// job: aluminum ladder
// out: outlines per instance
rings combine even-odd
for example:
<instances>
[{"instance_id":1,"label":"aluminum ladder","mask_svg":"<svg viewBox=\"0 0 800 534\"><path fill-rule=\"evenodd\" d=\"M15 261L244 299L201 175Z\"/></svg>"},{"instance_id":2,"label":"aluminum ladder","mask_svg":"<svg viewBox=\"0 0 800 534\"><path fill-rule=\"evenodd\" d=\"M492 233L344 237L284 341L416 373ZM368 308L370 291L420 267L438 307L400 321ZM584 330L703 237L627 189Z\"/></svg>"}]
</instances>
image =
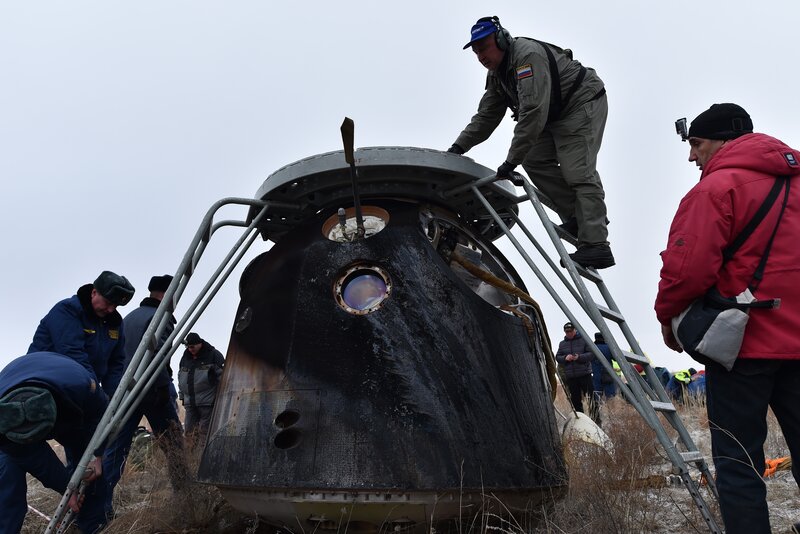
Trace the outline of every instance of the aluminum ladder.
<instances>
[{"instance_id":1,"label":"aluminum ladder","mask_svg":"<svg viewBox=\"0 0 800 534\"><path fill-rule=\"evenodd\" d=\"M295 208L289 204L242 198L225 198L214 203L207 212L185 254L163 299L151 321L81 459L72 475L65 492L44 532L48 534L66 532L74 515L67 505L72 493L84 491L81 480L95 449L103 442L110 443L141 402L147 392L154 383L157 376L180 346L183 340L258 236L258 224L270 211L270 207ZM157 352L156 347L174 317L174 311L213 234L221 228L230 226L244 228L243 232L202 289ZM250 208L250 212L244 220L223 220L215 223L214 218L220 208L227 205L238 205Z\"/></svg>"},{"instance_id":2,"label":"aluminum ladder","mask_svg":"<svg viewBox=\"0 0 800 534\"><path fill-rule=\"evenodd\" d=\"M712 533L723 533L699 490L699 482L692 478L690 464L694 465L718 501L718 494L716 486L705 459L693 441L650 363L641 348L598 271L575 264L570 258L563 241L576 245L576 239L550 220L543 206L553 209L553 203L522 174L514 173L513 183L524 188L525 194L515 197L493 183L498 179L494 175L452 189L444 193L445 197L460 194L470 190L492 216L488 224L495 224L501 229L557 304L587 342L598 361L605 367L624 396L653 430L673 466L673 474L678 476L691 495L697 507ZM513 222L525 235L603 336L625 379L619 378L612 365L598 349L588 331L582 326L559 293L550 283L509 228L508 222ZM514 211L509 209L500 214L493 208L481 191L481 187L490 188L494 194L505 195L517 205L530 201L560 258L560 265L553 260ZM610 323L618 326L631 350L622 350L610 328ZM596 284L604 303L597 303L583 280ZM668 434L659 413L679 435L674 443ZM644 370L644 377L632 365L638 363ZM569 277L563 274L564 267Z\"/></svg>"}]
</instances>

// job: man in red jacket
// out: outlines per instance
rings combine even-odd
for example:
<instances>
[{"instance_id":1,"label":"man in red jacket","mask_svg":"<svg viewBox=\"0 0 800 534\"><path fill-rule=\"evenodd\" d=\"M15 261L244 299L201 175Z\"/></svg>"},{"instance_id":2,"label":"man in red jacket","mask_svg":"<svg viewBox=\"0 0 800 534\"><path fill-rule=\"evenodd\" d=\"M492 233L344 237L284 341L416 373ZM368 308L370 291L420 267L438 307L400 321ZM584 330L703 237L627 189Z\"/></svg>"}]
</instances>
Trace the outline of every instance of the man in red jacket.
<instances>
[{"instance_id":1,"label":"man in red jacket","mask_svg":"<svg viewBox=\"0 0 800 534\"><path fill-rule=\"evenodd\" d=\"M663 264L655 308L666 346L682 352L670 326L671 320L714 285L724 297L736 296L749 286L773 231L775 235L762 280L753 294L760 300L781 298L780 309L751 309L742 347L731 371L716 362L706 363L707 406L722 514L727 533L770 533L765 484L760 475L764 470L764 444L767 433L767 408L771 407L780 424L792 456L800 459L800 335L800 221L800 153L775 138L754 132L751 118L744 109L734 104L716 104L696 118L688 131L689 157L702 171L699 181L682 200L672 223L666 250L661 253ZM778 225L784 191L762 221L729 261L722 263L722 252L741 232L764 201L778 176L790 176L787 205ZM794 462L792 473L800 486L800 462Z\"/></svg>"}]
</instances>

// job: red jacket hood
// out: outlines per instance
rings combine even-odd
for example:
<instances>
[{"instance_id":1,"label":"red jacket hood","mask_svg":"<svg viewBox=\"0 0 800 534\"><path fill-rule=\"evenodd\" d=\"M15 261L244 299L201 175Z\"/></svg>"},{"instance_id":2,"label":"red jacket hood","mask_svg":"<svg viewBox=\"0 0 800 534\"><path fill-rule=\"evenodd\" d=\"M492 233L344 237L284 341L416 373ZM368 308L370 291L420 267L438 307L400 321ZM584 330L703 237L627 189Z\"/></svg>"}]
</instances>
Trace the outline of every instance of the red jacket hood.
<instances>
[{"instance_id":1,"label":"red jacket hood","mask_svg":"<svg viewBox=\"0 0 800 534\"><path fill-rule=\"evenodd\" d=\"M742 136L727 143L721 148L716 153L704 167L701 178L716 171L728 168L751 170L777 176L791 176L800 175L800 151L793 149L778 139L759 133L755 133Z\"/></svg>"}]
</instances>

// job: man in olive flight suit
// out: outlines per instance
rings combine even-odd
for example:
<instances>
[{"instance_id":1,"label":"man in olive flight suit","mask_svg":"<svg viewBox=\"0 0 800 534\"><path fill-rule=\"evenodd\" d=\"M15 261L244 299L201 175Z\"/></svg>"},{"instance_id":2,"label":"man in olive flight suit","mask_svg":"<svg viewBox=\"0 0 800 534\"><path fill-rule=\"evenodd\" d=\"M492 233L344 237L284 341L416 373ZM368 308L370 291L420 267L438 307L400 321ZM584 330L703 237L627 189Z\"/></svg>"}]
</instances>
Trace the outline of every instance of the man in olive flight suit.
<instances>
[{"instance_id":1,"label":"man in olive flight suit","mask_svg":"<svg viewBox=\"0 0 800 534\"><path fill-rule=\"evenodd\" d=\"M593 69L587 68L572 58L571 52L550 44L523 37L513 38L496 17L481 18L472 28L471 39L463 48L472 48L481 64L488 69L486 89L476 114L447 152L462 154L490 137L510 108L517 123L506 160L497 170L497 177L510 178L515 167L521 164L534 184L553 201L564 230L578 238L577 251L569 256L579 265L601 269L615 264L608 241L605 196L596 164L605 126L608 108L604 84Z\"/></svg>"}]
</instances>

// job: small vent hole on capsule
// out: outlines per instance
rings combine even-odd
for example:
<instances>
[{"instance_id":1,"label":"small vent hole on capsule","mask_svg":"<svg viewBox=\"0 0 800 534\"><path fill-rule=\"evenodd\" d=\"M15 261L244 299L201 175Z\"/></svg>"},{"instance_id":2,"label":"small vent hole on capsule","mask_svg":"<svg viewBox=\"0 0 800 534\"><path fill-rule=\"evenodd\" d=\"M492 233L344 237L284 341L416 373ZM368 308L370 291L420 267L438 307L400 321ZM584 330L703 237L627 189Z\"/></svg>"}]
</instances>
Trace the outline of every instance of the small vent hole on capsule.
<instances>
[{"instance_id":1,"label":"small vent hole on capsule","mask_svg":"<svg viewBox=\"0 0 800 534\"><path fill-rule=\"evenodd\" d=\"M300 418L299 412L291 410L286 410L279 414L275 419L274 423L276 427L283 429L289 428L290 427L297 423Z\"/></svg>"},{"instance_id":2,"label":"small vent hole on capsule","mask_svg":"<svg viewBox=\"0 0 800 534\"><path fill-rule=\"evenodd\" d=\"M295 429L287 429L279 432L274 439L274 445L280 449L289 449L297 446L301 440L301 433Z\"/></svg>"}]
</instances>

